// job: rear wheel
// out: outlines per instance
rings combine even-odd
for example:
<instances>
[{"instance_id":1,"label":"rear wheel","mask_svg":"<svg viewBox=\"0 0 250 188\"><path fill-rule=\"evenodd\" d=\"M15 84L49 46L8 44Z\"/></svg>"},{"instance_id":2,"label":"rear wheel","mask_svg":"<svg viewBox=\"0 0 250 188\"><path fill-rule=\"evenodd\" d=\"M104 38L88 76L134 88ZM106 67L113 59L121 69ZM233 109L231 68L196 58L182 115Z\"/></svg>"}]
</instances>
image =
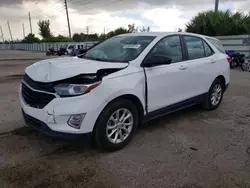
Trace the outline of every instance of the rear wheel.
<instances>
[{"instance_id":1,"label":"rear wheel","mask_svg":"<svg viewBox=\"0 0 250 188\"><path fill-rule=\"evenodd\" d=\"M207 95L203 104L203 107L208 110L213 110L217 108L220 104L222 100L223 96L223 94L225 86L223 82L219 78L215 79L211 86Z\"/></svg>"},{"instance_id":2,"label":"rear wheel","mask_svg":"<svg viewBox=\"0 0 250 188\"><path fill-rule=\"evenodd\" d=\"M138 124L138 112L134 104L130 101L126 99L119 99L121 100L116 100L109 104L103 111L100 115L96 123L93 134L95 143L100 148L109 151L113 151L121 149L127 145L131 140L135 132L136 128Z\"/></svg>"},{"instance_id":3,"label":"rear wheel","mask_svg":"<svg viewBox=\"0 0 250 188\"><path fill-rule=\"evenodd\" d=\"M243 71L247 71L248 62L245 62L241 64L241 68Z\"/></svg>"}]
</instances>

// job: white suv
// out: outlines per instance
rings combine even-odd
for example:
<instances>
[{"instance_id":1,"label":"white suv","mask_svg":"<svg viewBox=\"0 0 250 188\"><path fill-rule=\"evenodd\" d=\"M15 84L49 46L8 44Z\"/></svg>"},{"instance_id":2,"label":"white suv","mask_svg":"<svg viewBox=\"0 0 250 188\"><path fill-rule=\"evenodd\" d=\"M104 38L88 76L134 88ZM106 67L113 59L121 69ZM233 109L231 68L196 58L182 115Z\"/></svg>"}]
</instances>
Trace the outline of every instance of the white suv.
<instances>
[{"instance_id":1,"label":"white suv","mask_svg":"<svg viewBox=\"0 0 250 188\"><path fill-rule=\"evenodd\" d=\"M132 138L138 125L144 122L199 103L205 108L211 110L216 109L220 104L224 93L229 83L230 70L226 55L219 41L211 37L188 33L150 33L135 33L116 36L101 43L80 57L69 57L44 60L36 63L26 68L20 91L21 104L25 121L30 126L49 135L66 137L79 136L90 133L98 147L108 150L117 150L125 146Z\"/></svg>"}]
</instances>

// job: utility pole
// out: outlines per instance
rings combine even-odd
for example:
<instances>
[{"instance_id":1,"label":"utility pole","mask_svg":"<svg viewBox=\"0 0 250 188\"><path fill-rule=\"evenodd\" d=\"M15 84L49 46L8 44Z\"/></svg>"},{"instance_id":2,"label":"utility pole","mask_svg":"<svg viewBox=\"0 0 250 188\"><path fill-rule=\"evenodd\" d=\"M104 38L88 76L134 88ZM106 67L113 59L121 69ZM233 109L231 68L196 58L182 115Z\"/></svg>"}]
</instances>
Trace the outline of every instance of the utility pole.
<instances>
[{"instance_id":1,"label":"utility pole","mask_svg":"<svg viewBox=\"0 0 250 188\"><path fill-rule=\"evenodd\" d=\"M69 38L71 38L71 32L69 19L68 8L67 4L67 0L65 0L65 6L67 18L68 28L69 34Z\"/></svg>"},{"instance_id":2,"label":"utility pole","mask_svg":"<svg viewBox=\"0 0 250 188\"><path fill-rule=\"evenodd\" d=\"M11 39L12 43L13 41L12 35L9 23L9 21L7 21L8 26Z\"/></svg>"},{"instance_id":3,"label":"utility pole","mask_svg":"<svg viewBox=\"0 0 250 188\"><path fill-rule=\"evenodd\" d=\"M2 29L2 27L0 25L1 35L3 42L4 44L4 37Z\"/></svg>"},{"instance_id":4,"label":"utility pole","mask_svg":"<svg viewBox=\"0 0 250 188\"><path fill-rule=\"evenodd\" d=\"M23 38L25 38L25 31L24 24L22 24L23 30Z\"/></svg>"},{"instance_id":5,"label":"utility pole","mask_svg":"<svg viewBox=\"0 0 250 188\"><path fill-rule=\"evenodd\" d=\"M88 41L89 30L89 26L87 26L86 29L87 34L86 41Z\"/></svg>"},{"instance_id":6,"label":"utility pole","mask_svg":"<svg viewBox=\"0 0 250 188\"><path fill-rule=\"evenodd\" d=\"M31 19L31 15L29 11L29 15L28 13L29 17L30 28L30 32L32 35L32 28Z\"/></svg>"},{"instance_id":7,"label":"utility pole","mask_svg":"<svg viewBox=\"0 0 250 188\"><path fill-rule=\"evenodd\" d=\"M220 0L215 0L215 10L213 11L217 12L218 11L219 1Z\"/></svg>"},{"instance_id":8,"label":"utility pole","mask_svg":"<svg viewBox=\"0 0 250 188\"><path fill-rule=\"evenodd\" d=\"M86 27L87 35L89 35L89 26Z\"/></svg>"}]
</instances>

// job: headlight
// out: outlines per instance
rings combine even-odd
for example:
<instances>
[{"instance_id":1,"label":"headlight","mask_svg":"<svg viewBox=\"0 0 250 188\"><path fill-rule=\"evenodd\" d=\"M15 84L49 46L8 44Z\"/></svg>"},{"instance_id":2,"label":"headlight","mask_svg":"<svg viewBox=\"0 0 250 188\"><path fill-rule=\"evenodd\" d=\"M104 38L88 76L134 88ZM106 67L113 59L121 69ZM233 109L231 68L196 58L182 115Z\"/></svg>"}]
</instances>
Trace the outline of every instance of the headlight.
<instances>
[{"instance_id":1,"label":"headlight","mask_svg":"<svg viewBox=\"0 0 250 188\"><path fill-rule=\"evenodd\" d=\"M59 96L64 97L76 96L84 94L89 92L93 89L97 87L102 82L100 82L96 83L87 85L75 84L60 84L54 87L54 88L56 92Z\"/></svg>"}]
</instances>

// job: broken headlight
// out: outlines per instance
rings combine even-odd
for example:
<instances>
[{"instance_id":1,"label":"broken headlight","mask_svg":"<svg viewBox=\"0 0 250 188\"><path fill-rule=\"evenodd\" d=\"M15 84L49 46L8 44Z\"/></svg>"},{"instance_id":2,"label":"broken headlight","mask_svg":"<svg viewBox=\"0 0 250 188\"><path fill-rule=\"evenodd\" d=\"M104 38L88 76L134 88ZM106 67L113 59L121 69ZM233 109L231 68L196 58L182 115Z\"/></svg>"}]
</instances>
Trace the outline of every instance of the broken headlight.
<instances>
[{"instance_id":1,"label":"broken headlight","mask_svg":"<svg viewBox=\"0 0 250 188\"><path fill-rule=\"evenodd\" d=\"M89 92L98 86L102 82L96 82L98 83L88 84L90 85L74 84L69 84L63 83L56 86L54 88L58 96L59 95L61 97L66 97L77 96L82 95Z\"/></svg>"}]
</instances>

